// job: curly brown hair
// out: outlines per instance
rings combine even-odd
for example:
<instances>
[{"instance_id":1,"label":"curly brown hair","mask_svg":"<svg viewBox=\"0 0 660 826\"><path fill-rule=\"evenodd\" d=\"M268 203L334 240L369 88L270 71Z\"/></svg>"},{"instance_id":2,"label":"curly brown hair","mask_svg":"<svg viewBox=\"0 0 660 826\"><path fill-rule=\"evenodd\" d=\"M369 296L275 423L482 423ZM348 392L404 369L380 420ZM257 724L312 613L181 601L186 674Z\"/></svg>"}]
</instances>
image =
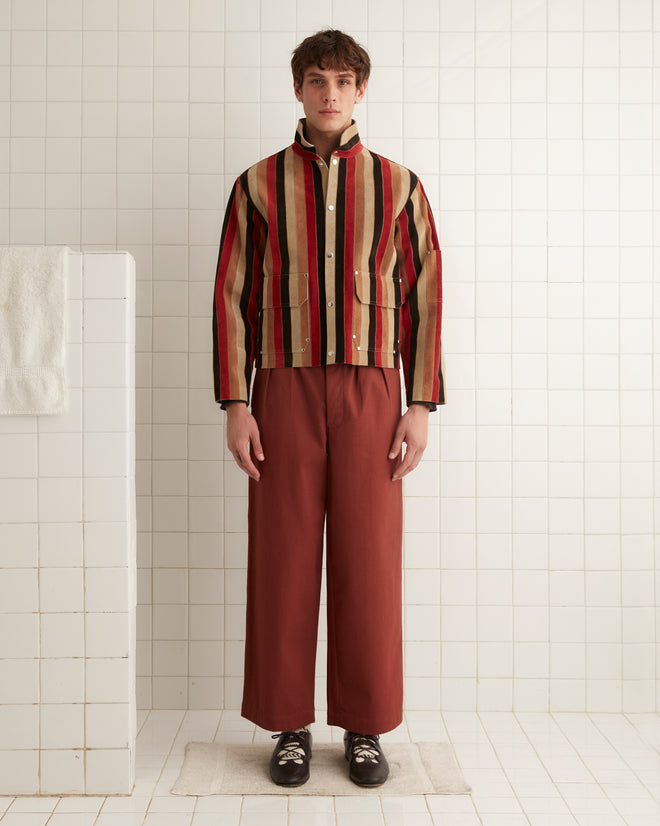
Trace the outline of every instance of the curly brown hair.
<instances>
[{"instance_id":1,"label":"curly brown hair","mask_svg":"<svg viewBox=\"0 0 660 826\"><path fill-rule=\"evenodd\" d=\"M371 64L368 52L349 35L339 30L331 29L326 29L304 39L292 53L291 66L294 82L298 87L302 86L305 72L310 66L317 66L323 70L329 69L339 71L348 69L355 73L357 88L367 81L370 73Z\"/></svg>"}]
</instances>

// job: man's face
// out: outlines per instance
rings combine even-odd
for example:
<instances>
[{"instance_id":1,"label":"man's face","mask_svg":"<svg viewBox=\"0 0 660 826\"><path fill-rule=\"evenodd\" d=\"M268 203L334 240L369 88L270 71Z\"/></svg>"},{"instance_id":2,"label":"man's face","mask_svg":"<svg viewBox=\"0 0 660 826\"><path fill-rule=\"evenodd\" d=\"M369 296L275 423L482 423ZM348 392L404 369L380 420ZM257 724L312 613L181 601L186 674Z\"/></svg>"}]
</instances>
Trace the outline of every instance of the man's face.
<instances>
[{"instance_id":1,"label":"man's face","mask_svg":"<svg viewBox=\"0 0 660 826\"><path fill-rule=\"evenodd\" d=\"M302 87L294 83L294 89L297 99L302 102L307 121L308 133L310 126L312 132L317 131L325 133L340 133L351 123L354 107L365 96L366 82L357 88L355 73L350 70L342 70L322 69L317 66L311 66L305 72Z\"/></svg>"}]
</instances>

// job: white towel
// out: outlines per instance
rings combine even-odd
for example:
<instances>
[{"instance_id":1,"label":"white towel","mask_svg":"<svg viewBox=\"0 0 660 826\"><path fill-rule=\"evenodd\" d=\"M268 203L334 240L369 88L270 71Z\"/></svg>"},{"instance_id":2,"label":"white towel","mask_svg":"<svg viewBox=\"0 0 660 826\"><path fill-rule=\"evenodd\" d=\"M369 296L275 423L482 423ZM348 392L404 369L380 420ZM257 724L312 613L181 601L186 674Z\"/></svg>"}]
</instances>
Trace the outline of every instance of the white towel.
<instances>
[{"instance_id":1,"label":"white towel","mask_svg":"<svg viewBox=\"0 0 660 826\"><path fill-rule=\"evenodd\" d=\"M25 415L54 414L65 412L67 401L65 366L65 307L68 246L10 246L0 248L0 415Z\"/></svg>"}]
</instances>

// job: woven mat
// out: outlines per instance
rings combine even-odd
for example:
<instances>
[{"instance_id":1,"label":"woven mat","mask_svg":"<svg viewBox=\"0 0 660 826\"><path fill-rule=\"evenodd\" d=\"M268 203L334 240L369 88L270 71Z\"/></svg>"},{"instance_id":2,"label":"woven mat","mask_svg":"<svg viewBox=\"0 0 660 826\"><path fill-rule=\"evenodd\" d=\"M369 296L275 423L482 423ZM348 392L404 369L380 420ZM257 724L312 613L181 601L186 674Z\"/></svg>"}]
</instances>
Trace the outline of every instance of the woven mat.
<instances>
[{"instance_id":1,"label":"woven mat","mask_svg":"<svg viewBox=\"0 0 660 826\"><path fill-rule=\"evenodd\" d=\"M179 795L271 795L275 794L298 795L399 795L436 794L466 794L471 791L456 760L452 746L448 743L388 743L383 746L390 768L390 774L386 783L374 789L361 788L349 780L342 743L314 743L309 781L300 787L282 787L273 783L269 774L269 762L273 747L268 744L238 745L219 743L189 742L186 746L183 766L171 793Z\"/></svg>"}]
</instances>

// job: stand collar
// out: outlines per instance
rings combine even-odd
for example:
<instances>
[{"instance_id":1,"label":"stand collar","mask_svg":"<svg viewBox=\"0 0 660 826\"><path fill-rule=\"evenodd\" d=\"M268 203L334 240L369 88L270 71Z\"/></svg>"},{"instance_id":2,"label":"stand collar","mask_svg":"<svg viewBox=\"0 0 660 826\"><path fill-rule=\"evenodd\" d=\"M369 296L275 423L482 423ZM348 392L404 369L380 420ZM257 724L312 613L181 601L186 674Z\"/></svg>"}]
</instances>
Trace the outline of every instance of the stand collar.
<instances>
[{"instance_id":1,"label":"stand collar","mask_svg":"<svg viewBox=\"0 0 660 826\"><path fill-rule=\"evenodd\" d=\"M340 143L334 154L340 157L352 157L358 154L363 148L360 139L356 122L352 119L351 123L343 132L340 139ZM318 158L319 156L314 145L307 139L305 131L306 122L306 118L301 118L298 123L294 140L293 149L299 154L304 157L311 157Z\"/></svg>"}]
</instances>

